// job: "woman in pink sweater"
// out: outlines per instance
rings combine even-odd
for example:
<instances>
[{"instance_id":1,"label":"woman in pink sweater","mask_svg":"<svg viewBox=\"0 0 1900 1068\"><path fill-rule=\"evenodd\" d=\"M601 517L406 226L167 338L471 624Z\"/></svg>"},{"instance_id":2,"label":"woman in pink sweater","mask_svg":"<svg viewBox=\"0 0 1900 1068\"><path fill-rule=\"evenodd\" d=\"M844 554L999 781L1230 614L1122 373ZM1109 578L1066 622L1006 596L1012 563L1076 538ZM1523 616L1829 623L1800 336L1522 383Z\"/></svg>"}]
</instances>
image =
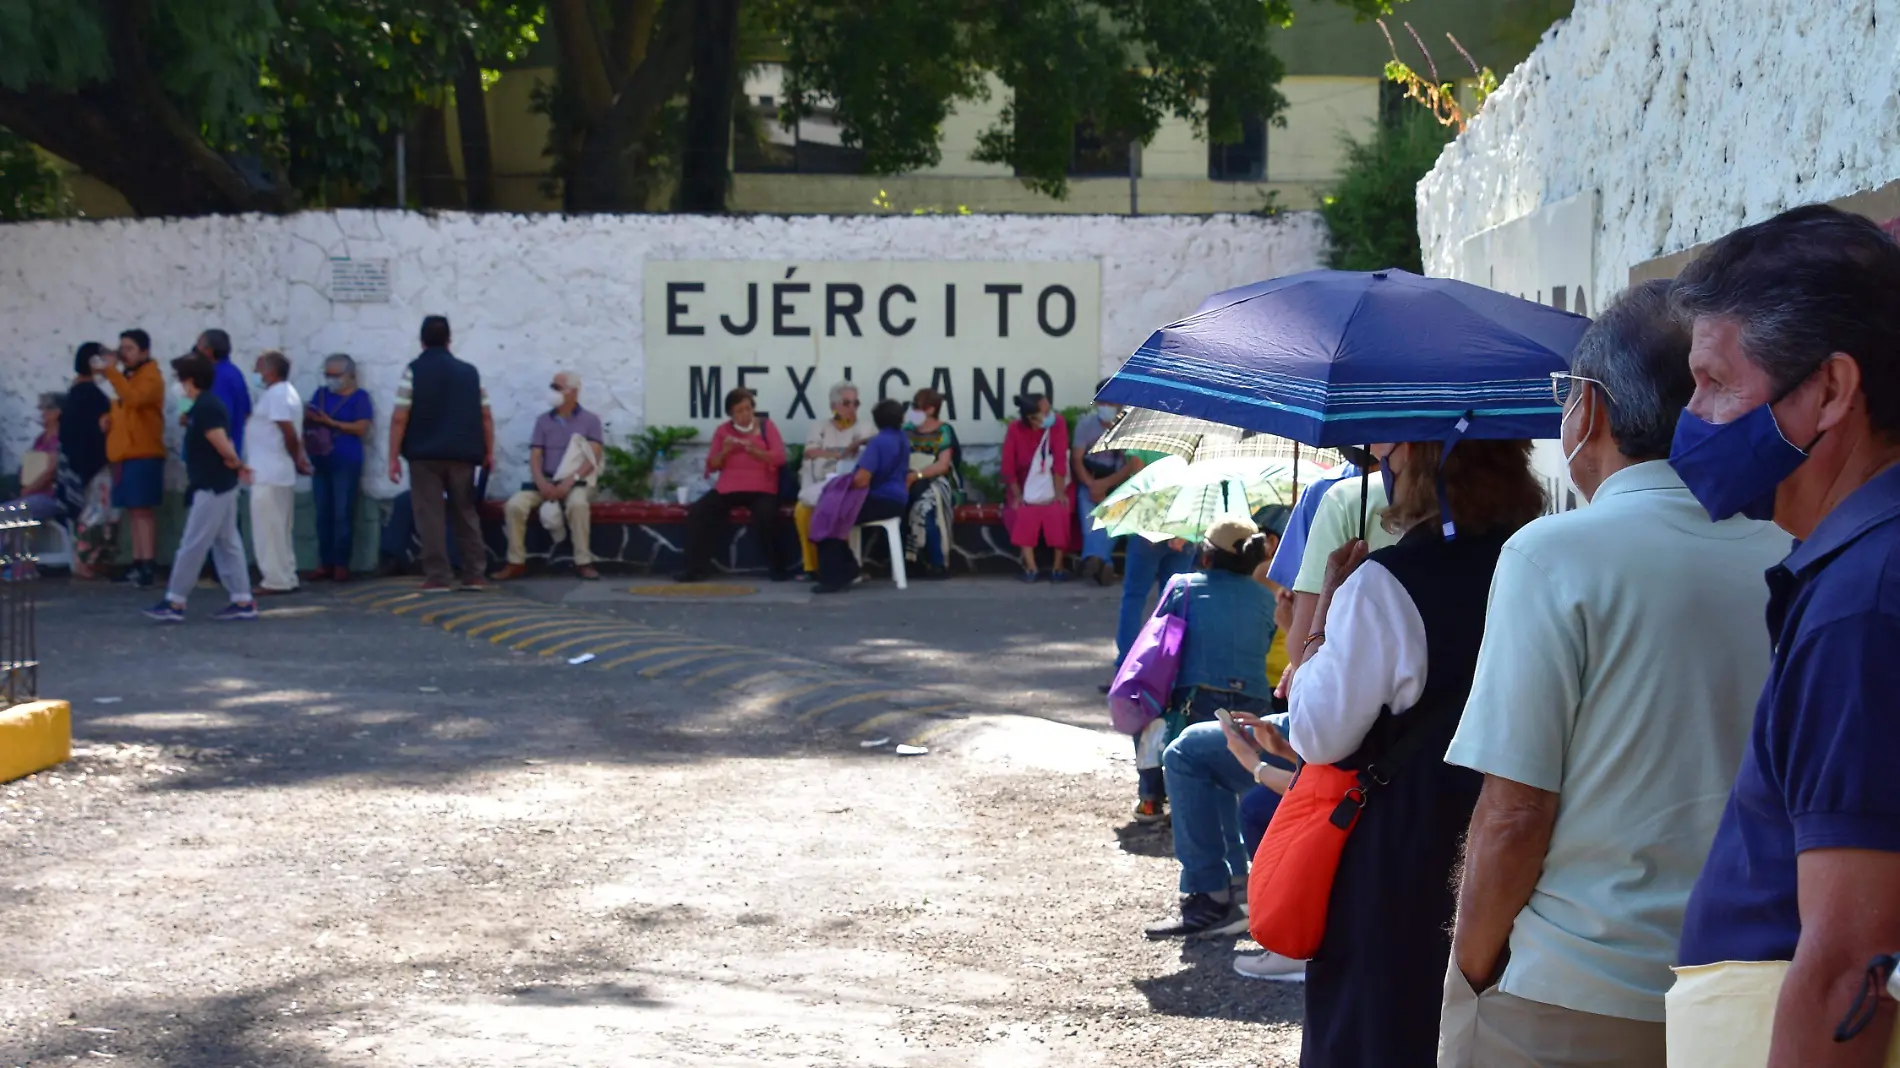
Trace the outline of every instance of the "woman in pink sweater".
<instances>
[{"instance_id":1,"label":"woman in pink sweater","mask_svg":"<svg viewBox=\"0 0 1900 1068\"><path fill-rule=\"evenodd\" d=\"M680 582L702 581L710 574L713 551L728 544L728 518L733 507L747 507L773 582L791 578L778 538L779 472L787 460L785 445L776 427L767 419L757 416L755 397L749 389L733 389L725 397L725 410L729 419L714 431L706 464L707 474L718 473L714 489L694 504L688 515L684 568L675 577Z\"/></svg>"},{"instance_id":2,"label":"woman in pink sweater","mask_svg":"<svg viewBox=\"0 0 1900 1068\"><path fill-rule=\"evenodd\" d=\"M1043 394L1031 394L1017 399L1021 418L1008 427L1002 451L1001 470L1007 496L1003 519L1013 545L1020 549L1023 582L1035 582L1041 577L1035 557L1038 544L1046 544L1054 553L1049 579L1059 584L1072 578L1064 566L1066 554L1076 548L1075 511L1066 478L1069 435L1066 422Z\"/></svg>"}]
</instances>

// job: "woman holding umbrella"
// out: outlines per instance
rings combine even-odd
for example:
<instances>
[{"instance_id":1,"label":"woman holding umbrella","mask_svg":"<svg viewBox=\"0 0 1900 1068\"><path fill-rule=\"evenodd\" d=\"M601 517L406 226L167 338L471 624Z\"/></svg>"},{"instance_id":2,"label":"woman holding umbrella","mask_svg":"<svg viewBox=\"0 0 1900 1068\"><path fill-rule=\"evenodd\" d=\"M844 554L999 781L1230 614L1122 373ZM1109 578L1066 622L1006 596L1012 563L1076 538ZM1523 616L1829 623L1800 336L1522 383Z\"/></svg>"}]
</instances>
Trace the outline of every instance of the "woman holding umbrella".
<instances>
[{"instance_id":1,"label":"woman holding umbrella","mask_svg":"<svg viewBox=\"0 0 1900 1068\"><path fill-rule=\"evenodd\" d=\"M1053 411L1049 398L1042 394L1029 394L1018 398L1020 418L1007 429L1002 452L1001 469L1008 497L1003 517L1012 543L1020 550L1023 582L1034 582L1041 578L1036 558L1038 544L1046 544L1054 554L1049 579L1057 583L1069 581L1071 575L1064 567L1066 554L1075 548L1075 512L1066 479L1069 431L1061 415Z\"/></svg>"},{"instance_id":2,"label":"woman holding umbrella","mask_svg":"<svg viewBox=\"0 0 1900 1068\"><path fill-rule=\"evenodd\" d=\"M1438 441L1373 445L1390 498L1383 522L1401 541L1369 555L1364 542L1352 541L1331 556L1307 646L1309 656L1291 681L1287 741L1302 760L1362 771L1381 785L1369 792L1337 867L1319 953L1308 965L1302 1064L1314 1068L1433 1064L1454 905L1451 878L1482 778L1440 759L1457 727L1473 676L1483 631L1491 577L1506 538L1544 510L1544 491L1530 464L1529 440L1466 440L1449 450ZM1277 738L1263 724L1255 732L1271 745Z\"/></svg>"}]
</instances>

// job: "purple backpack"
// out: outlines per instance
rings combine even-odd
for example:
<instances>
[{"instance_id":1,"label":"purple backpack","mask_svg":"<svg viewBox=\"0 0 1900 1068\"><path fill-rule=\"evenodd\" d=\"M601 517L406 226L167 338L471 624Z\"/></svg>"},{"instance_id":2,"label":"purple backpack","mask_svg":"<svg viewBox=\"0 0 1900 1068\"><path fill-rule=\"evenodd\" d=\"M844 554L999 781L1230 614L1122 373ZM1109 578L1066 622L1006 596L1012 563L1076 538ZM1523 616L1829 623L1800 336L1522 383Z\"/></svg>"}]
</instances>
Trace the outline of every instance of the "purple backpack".
<instances>
[{"instance_id":1,"label":"purple backpack","mask_svg":"<svg viewBox=\"0 0 1900 1068\"><path fill-rule=\"evenodd\" d=\"M1136 736L1164 711L1171 697L1180 668L1181 652L1186 626L1184 597L1181 613L1167 612L1158 607L1134 640L1109 690L1108 699L1111 722L1116 731ZM1171 592L1187 578L1178 574L1164 586L1160 603L1165 605Z\"/></svg>"}]
</instances>

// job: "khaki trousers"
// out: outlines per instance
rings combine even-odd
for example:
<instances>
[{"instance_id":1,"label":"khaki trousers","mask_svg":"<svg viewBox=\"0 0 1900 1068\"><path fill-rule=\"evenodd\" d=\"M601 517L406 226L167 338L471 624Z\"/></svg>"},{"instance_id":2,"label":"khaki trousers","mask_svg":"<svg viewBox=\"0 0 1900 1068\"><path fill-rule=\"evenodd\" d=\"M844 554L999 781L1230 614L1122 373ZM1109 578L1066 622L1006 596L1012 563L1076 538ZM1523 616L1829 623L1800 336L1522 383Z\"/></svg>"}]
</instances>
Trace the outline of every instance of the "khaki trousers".
<instances>
[{"instance_id":1,"label":"khaki trousers","mask_svg":"<svg viewBox=\"0 0 1900 1068\"><path fill-rule=\"evenodd\" d=\"M576 566L591 566L595 559L591 551L591 514L589 510L591 487L577 485L571 489L562 504L573 549L573 561ZM508 499L505 506L507 541L507 559L510 564L525 564L527 559L525 545L526 530L529 519L545 500L539 492L529 489L518 492Z\"/></svg>"},{"instance_id":2,"label":"khaki trousers","mask_svg":"<svg viewBox=\"0 0 1900 1068\"><path fill-rule=\"evenodd\" d=\"M1494 986L1481 994L1474 992L1453 961L1447 971L1442 1017L1438 1068L1666 1068L1665 1024L1595 1014L1537 1002L1505 993Z\"/></svg>"},{"instance_id":3,"label":"khaki trousers","mask_svg":"<svg viewBox=\"0 0 1900 1068\"><path fill-rule=\"evenodd\" d=\"M294 547L294 515L295 485L271 485L257 484L250 487L249 504L252 545L261 576L260 587L280 591L296 590L299 586Z\"/></svg>"}]
</instances>

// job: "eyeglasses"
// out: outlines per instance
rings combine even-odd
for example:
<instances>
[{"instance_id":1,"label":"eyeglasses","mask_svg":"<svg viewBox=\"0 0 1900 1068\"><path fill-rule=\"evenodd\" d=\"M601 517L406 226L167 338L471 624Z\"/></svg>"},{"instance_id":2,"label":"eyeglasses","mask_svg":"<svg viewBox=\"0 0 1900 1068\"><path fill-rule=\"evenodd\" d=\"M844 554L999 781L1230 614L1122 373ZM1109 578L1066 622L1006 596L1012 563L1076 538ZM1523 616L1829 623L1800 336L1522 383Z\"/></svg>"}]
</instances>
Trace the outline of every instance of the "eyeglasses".
<instances>
[{"instance_id":1,"label":"eyeglasses","mask_svg":"<svg viewBox=\"0 0 1900 1068\"><path fill-rule=\"evenodd\" d=\"M1551 380L1553 398L1558 407L1567 408L1571 399L1579 388L1578 384L1588 384L1597 386L1614 405L1615 397L1601 381L1587 377L1575 375L1565 372L1551 372L1549 376Z\"/></svg>"}]
</instances>

